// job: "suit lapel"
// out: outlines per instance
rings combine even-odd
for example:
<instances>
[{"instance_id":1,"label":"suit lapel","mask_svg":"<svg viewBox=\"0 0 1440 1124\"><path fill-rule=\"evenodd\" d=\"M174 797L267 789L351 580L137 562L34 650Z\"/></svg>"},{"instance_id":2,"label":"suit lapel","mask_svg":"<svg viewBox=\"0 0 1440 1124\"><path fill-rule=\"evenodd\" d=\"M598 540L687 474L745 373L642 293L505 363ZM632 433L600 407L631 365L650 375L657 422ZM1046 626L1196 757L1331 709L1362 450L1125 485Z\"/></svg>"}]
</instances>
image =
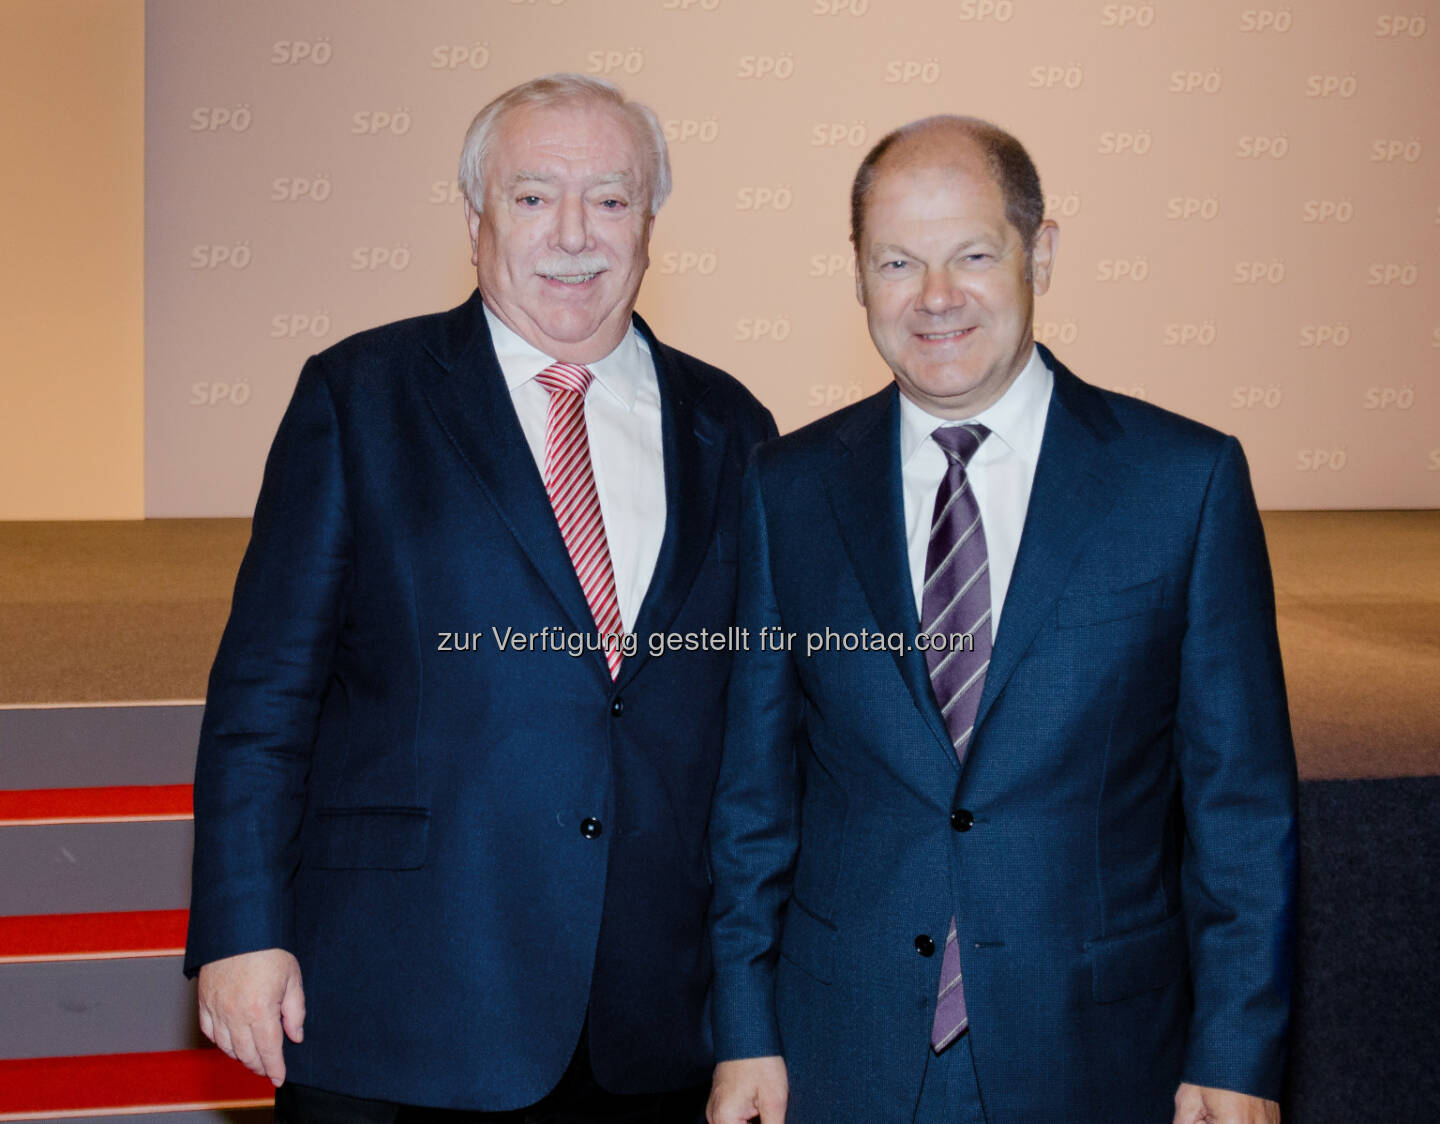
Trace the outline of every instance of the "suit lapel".
<instances>
[{"instance_id":1,"label":"suit lapel","mask_svg":"<svg viewBox=\"0 0 1440 1124\"><path fill-rule=\"evenodd\" d=\"M901 677L952 766L959 767L954 750L934 698L923 656L911 643L919 628L907 553L899 446L900 420L898 393L893 384L855 407L836 432L842 449L833 470L825 474L830 503L848 554L880 631L905 636L904 654L894 656Z\"/></svg>"},{"instance_id":2,"label":"suit lapel","mask_svg":"<svg viewBox=\"0 0 1440 1124\"><path fill-rule=\"evenodd\" d=\"M718 482L727 444L727 428L703 408L704 387L684 367L671 350L658 342L647 324L637 314L636 325L649 343L658 381L661 407L666 506L666 524L659 554L634 627L642 642L637 654L622 662L618 687L627 684L650 657L643 639L652 633L665 631L674 619L694 580L711 542L718 491Z\"/></svg>"},{"instance_id":3,"label":"suit lapel","mask_svg":"<svg viewBox=\"0 0 1440 1124\"><path fill-rule=\"evenodd\" d=\"M557 525L541 475L514 410L513 400L497 363L478 290L469 301L449 315L444 336L426 345L438 365L422 385L436 417L525 554L553 594L575 631L592 632L596 626ZM589 658L608 681L609 673L602 653L592 651Z\"/></svg>"},{"instance_id":4,"label":"suit lapel","mask_svg":"<svg viewBox=\"0 0 1440 1124\"><path fill-rule=\"evenodd\" d=\"M1041 354L1055 377L1040 453L1018 551L976 719L976 743L983 743L983 724L993 704L1063 590L1067 576L1093 530L1113 504L1116 490L1114 467L1105 446L1118 424L1097 391L1080 381L1042 345Z\"/></svg>"}]
</instances>

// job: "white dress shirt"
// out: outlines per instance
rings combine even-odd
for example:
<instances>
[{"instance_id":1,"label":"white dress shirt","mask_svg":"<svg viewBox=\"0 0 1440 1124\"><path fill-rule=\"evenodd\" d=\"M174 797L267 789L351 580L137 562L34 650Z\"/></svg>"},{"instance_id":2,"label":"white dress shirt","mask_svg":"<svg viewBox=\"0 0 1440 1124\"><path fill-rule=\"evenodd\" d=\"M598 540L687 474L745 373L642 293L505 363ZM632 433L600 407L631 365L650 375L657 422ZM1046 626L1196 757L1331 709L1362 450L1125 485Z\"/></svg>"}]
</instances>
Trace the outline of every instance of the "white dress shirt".
<instances>
[{"instance_id":1,"label":"white dress shirt","mask_svg":"<svg viewBox=\"0 0 1440 1124\"><path fill-rule=\"evenodd\" d=\"M988 551L993 640L1015 563L1041 445L1054 379L1035 348L1027 363L999 400L973 418L956 421L934 417L901 393L900 450L908 556L917 612L922 614L925 563L937 492L949 459L931 435L937 428L977 421L991 430L965 469L978 504Z\"/></svg>"},{"instance_id":2,"label":"white dress shirt","mask_svg":"<svg viewBox=\"0 0 1440 1124\"><path fill-rule=\"evenodd\" d=\"M615 349L605 357L586 365L595 377L585 400L585 418L592 465L615 581L624 630L632 631L655 567L665 529L666 507L660 401L657 377L649 346L633 325ZM546 423L550 394L534 377L554 362L505 325L488 307L484 309L496 355L524 434L543 478Z\"/></svg>"}]
</instances>

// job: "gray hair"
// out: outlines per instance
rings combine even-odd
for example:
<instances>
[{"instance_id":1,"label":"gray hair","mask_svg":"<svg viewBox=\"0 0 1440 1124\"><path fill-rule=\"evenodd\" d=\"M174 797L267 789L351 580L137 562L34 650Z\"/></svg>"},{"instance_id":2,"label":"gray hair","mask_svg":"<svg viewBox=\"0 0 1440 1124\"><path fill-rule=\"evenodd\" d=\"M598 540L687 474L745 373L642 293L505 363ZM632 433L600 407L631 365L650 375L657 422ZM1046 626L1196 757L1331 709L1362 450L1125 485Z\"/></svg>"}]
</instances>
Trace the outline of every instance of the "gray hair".
<instances>
[{"instance_id":1,"label":"gray hair","mask_svg":"<svg viewBox=\"0 0 1440 1124\"><path fill-rule=\"evenodd\" d=\"M656 214L670 193L672 184L667 144L662 126L653 110L641 103L629 100L617 86L601 78L571 73L557 73L534 78L502 93L478 112L468 128L460 157L458 179L462 191L476 212L483 211L485 188L485 159L499 122L507 113L524 105L549 106L590 102L614 107L625 117L649 159L650 214Z\"/></svg>"}]
</instances>

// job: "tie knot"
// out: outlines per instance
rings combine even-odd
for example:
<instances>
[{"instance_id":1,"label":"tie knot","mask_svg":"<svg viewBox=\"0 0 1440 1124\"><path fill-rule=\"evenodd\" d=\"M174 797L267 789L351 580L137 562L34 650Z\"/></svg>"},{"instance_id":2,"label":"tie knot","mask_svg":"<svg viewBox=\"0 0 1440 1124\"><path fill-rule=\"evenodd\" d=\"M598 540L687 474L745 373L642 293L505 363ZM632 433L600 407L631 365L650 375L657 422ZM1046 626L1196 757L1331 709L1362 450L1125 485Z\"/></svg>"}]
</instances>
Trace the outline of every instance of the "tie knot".
<instances>
[{"instance_id":1,"label":"tie knot","mask_svg":"<svg viewBox=\"0 0 1440 1124\"><path fill-rule=\"evenodd\" d=\"M587 367L573 363L557 362L548 367L536 376L537 381L551 393L559 391L572 392L584 397L593 379L593 374Z\"/></svg>"},{"instance_id":2,"label":"tie knot","mask_svg":"<svg viewBox=\"0 0 1440 1124\"><path fill-rule=\"evenodd\" d=\"M977 423L968 423L964 425L941 427L932 432L932 436L952 463L958 464L964 468L990 432L984 425Z\"/></svg>"}]
</instances>

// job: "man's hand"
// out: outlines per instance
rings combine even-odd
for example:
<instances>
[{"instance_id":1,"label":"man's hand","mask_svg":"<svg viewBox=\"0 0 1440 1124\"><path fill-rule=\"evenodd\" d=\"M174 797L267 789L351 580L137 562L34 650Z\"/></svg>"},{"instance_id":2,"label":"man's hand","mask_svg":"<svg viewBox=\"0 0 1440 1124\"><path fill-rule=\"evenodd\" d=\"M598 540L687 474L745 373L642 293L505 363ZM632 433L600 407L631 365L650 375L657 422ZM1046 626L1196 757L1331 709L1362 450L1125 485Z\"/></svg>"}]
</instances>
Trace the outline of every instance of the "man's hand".
<instances>
[{"instance_id":1,"label":"man's hand","mask_svg":"<svg viewBox=\"0 0 1440 1124\"><path fill-rule=\"evenodd\" d=\"M761 1124L783 1124L788 1098L788 1078L784 1059L778 1055L720 1062L716 1065L707 1111L707 1124L744 1124L757 1118Z\"/></svg>"},{"instance_id":2,"label":"man's hand","mask_svg":"<svg viewBox=\"0 0 1440 1124\"><path fill-rule=\"evenodd\" d=\"M1186 1083L1179 1086L1175 1098L1174 1124L1280 1124L1280 1109L1276 1102L1227 1090L1201 1086Z\"/></svg>"},{"instance_id":3,"label":"man's hand","mask_svg":"<svg viewBox=\"0 0 1440 1124\"><path fill-rule=\"evenodd\" d=\"M302 1041L305 1007L300 967L294 955L284 949L268 949L229 957L203 965L199 974L199 1021L202 1030L221 1050L257 1074L268 1077L277 1088L283 1084L285 1076L282 1030L295 1043Z\"/></svg>"}]
</instances>

